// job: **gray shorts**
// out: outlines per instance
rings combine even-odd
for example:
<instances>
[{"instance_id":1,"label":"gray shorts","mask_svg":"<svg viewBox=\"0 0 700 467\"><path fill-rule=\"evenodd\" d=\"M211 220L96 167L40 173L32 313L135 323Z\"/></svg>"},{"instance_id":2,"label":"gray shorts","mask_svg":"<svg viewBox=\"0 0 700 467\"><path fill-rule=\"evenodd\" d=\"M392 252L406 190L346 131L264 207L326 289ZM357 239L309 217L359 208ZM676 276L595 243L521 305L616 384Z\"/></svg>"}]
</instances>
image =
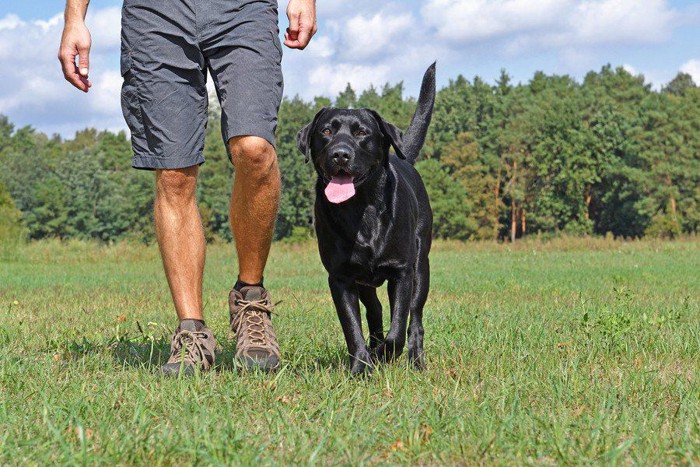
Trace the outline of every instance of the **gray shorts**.
<instances>
[{"instance_id":1,"label":"gray shorts","mask_svg":"<svg viewBox=\"0 0 700 467\"><path fill-rule=\"evenodd\" d=\"M236 136L250 135L262 137L274 145L274 137L283 89L281 65L282 52L279 36L277 0L125 0L122 12L122 36L121 71L124 81L122 88L122 107L125 119L132 133L133 167L143 169L171 169L188 167L204 163L203 151L207 118L208 97L206 86L206 70L210 70L222 108L222 133L225 141Z\"/></svg>"}]
</instances>

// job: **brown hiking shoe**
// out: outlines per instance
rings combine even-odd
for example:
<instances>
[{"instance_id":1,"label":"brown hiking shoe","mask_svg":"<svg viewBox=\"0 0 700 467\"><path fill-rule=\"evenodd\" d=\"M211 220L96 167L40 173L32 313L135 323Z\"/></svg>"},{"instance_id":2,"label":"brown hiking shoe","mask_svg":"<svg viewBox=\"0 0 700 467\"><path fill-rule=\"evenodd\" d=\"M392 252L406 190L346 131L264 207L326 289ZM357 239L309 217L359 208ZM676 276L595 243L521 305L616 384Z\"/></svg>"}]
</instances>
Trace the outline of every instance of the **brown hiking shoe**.
<instances>
[{"instance_id":1,"label":"brown hiking shoe","mask_svg":"<svg viewBox=\"0 0 700 467\"><path fill-rule=\"evenodd\" d=\"M216 344L212 331L201 323L194 320L183 320L175 331L171 343L171 354L167 363L161 367L161 373L167 376L189 375L193 374L197 368L203 371L209 370L212 366L214 362L214 355Z\"/></svg>"},{"instance_id":2,"label":"brown hiking shoe","mask_svg":"<svg viewBox=\"0 0 700 467\"><path fill-rule=\"evenodd\" d=\"M261 286L246 286L241 288L240 292L234 289L229 294L230 321L231 329L237 339L235 358L244 368L271 371L276 369L280 360L280 352L276 336L272 327L271 316L273 308L269 292Z\"/></svg>"}]
</instances>

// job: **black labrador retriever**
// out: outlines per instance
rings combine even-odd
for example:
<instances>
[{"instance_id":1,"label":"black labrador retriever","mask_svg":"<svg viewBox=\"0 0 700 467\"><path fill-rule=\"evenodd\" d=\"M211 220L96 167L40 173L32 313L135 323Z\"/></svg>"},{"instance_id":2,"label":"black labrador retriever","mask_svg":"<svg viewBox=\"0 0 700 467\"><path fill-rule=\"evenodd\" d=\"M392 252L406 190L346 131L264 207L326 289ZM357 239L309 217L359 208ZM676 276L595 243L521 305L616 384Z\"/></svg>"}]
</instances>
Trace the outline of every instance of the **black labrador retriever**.
<instances>
[{"instance_id":1,"label":"black labrador retriever","mask_svg":"<svg viewBox=\"0 0 700 467\"><path fill-rule=\"evenodd\" d=\"M350 354L351 373L355 375L369 371L373 360L389 361L400 355L405 345L408 323L408 358L418 368L424 367L422 314L429 290L429 254L432 232L432 213L425 187L413 165L423 145L432 115L435 97L435 63L425 73L416 111L405 134L373 110L324 108L297 134L298 149L313 163L318 176L316 185L315 224L321 259L329 275L329 284ZM375 290L387 280L391 314L390 328L385 339L382 324L382 309ZM369 331L369 348L364 340L358 298L366 308ZM396 154L390 154L391 146Z\"/></svg>"}]
</instances>

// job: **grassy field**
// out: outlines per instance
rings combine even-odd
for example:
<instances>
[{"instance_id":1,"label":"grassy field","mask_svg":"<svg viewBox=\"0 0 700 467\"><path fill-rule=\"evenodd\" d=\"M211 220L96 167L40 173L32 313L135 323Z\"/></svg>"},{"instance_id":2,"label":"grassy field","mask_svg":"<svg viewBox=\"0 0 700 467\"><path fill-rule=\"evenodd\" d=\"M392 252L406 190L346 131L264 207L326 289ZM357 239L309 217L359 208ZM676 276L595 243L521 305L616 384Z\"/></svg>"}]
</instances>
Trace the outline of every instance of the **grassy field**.
<instances>
[{"instance_id":1,"label":"grassy field","mask_svg":"<svg viewBox=\"0 0 700 467\"><path fill-rule=\"evenodd\" d=\"M209 248L205 281L206 316L222 347L215 372L180 380L158 379L155 369L167 359L169 336L176 323L156 249L124 244L107 247L78 243L47 242L30 245L0 265L0 464L93 463L147 464L454 464L700 463L700 241L620 243L601 239L503 245L439 243L432 253L433 284L425 315L427 371L410 370L405 360L377 369L370 379L349 379L345 345L314 244L274 247L266 282L280 304L275 321L285 365L276 375L240 374L232 369L233 344L227 336L227 293L233 282L235 259L230 245Z\"/></svg>"}]
</instances>

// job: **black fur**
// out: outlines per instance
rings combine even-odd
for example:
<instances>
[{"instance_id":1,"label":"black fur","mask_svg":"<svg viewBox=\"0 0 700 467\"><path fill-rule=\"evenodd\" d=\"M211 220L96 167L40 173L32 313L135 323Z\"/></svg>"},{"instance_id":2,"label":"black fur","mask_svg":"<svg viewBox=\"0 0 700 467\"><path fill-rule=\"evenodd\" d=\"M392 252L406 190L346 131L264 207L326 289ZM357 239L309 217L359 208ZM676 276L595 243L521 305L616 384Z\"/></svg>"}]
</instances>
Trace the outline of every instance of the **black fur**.
<instances>
[{"instance_id":1,"label":"black fur","mask_svg":"<svg viewBox=\"0 0 700 467\"><path fill-rule=\"evenodd\" d=\"M429 289L429 255L432 231L432 212L424 185L413 165L420 152L430 123L435 97L435 63L425 74L416 112L405 135L373 110L322 109L310 124L300 131L297 138L299 150L313 163L318 176L316 186L315 223L321 259L329 275L329 285L349 350L352 375L367 372L373 359L389 361L401 354L405 345L408 326L408 357L417 368L423 367L423 331L422 316ZM341 172L353 176L356 195L341 204L330 203L324 193L329 181ZM382 309L375 290L387 280L391 314L390 328L385 338L382 326ZM369 346L363 338L359 301L365 305L369 330ZM389 153L392 146L396 155Z\"/></svg>"}]
</instances>

